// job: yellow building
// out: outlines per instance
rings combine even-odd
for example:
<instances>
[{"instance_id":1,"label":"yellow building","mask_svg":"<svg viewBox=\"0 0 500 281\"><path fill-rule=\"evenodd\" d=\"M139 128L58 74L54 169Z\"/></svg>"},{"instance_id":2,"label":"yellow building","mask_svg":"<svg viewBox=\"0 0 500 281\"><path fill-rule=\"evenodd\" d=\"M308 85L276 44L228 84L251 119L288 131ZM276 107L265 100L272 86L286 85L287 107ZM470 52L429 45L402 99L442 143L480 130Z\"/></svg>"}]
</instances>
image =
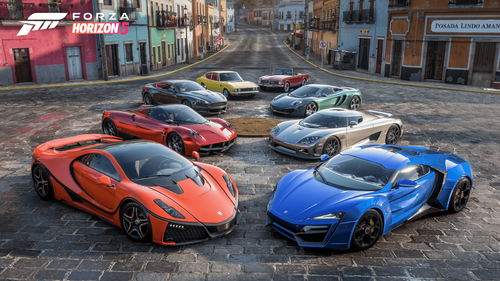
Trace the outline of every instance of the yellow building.
<instances>
[{"instance_id":1,"label":"yellow building","mask_svg":"<svg viewBox=\"0 0 500 281\"><path fill-rule=\"evenodd\" d=\"M220 28L221 36L225 36L222 34L224 34L226 29L227 13L226 0L221 0L221 14L222 26L224 26Z\"/></svg>"},{"instance_id":2,"label":"yellow building","mask_svg":"<svg viewBox=\"0 0 500 281\"><path fill-rule=\"evenodd\" d=\"M214 18L213 14L214 7L212 3L208 3L205 7L205 14L207 17L207 23L208 24L204 25L204 30L205 42L208 43L208 46L205 46L207 51L209 51L208 48L213 46L213 34Z\"/></svg>"},{"instance_id":3,"label":"yellow building","mask_svg":"<svg viewBox=\"0 0 500 281\"><path fill-rule=\"evenodd\" d=\"M338 48L338 20L340 5L340 0L324 0L323 9L322 15L320 23L321 37L321 41L327 41L327 48L323 50L323 57L325 62L329 61L328 60L329 51Z\"/></svg>"}]
</instances>

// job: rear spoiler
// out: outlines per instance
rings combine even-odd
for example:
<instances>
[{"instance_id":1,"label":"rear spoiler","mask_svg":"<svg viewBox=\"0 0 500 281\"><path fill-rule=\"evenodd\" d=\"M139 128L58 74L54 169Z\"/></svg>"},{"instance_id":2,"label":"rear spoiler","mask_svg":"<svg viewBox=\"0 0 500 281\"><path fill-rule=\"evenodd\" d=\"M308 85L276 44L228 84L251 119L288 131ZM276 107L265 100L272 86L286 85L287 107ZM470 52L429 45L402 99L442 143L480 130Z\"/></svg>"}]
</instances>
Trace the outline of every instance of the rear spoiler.
<instances>
[{"instance_id":1,"label":"rear spoiler","mask_svg":"<svg viewBox=\"0 0 500 281\"><path fill-rule=\"evenodd\" d=\"M374 110L366 110L365 112L373 113L373 114L386 116L387 117L392 117L393 115L393 114L385 112L378 111Z\"/></svg>"},{"instance_id":2,"label":"rear spoiler","mask_svg":"<svg viewBox=\"0 0 500 281\"><path fill-rule=\"evenodd\" d=\"M38 149L45 150L52 149L62 151L70 149L78 148L86 146L82 143L94 141L101 142L105 140L122 140L122 138L114 136L111 136L103 134L82 134L84 135L79 135L71 137L53 140L45 143L39 146Z\"/></svg>"}]
</instances>

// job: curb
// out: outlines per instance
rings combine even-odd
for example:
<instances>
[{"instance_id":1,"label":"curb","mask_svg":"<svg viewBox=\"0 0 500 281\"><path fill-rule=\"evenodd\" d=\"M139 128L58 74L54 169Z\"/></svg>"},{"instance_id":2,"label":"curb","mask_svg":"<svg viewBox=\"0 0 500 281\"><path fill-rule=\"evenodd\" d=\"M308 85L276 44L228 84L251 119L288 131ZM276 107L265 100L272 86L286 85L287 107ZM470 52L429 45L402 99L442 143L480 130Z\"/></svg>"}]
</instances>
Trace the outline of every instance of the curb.
<instances>
[{"instance_id":1,"label":"curb","mask_svg":"<svg viewBox=\"0 0 500 281\"><path fill-rule=\"evenodd\" d=\"M1 88L0 86L0 91L11 90L37 89L44 88L50 88L67 87L78 86L93 85L113 83L118 83L123 82L143 80L160 77L169 75L191 67L203 62L217 55L223 51L231 45L228 41L228 45L216 53L204 59L181 68L162 74L155 75L136 78L127 79L110 81L104 81L84 83L67 84L61 85L47 85L35 86L23 87Z\"/></svg>"},{"instance_id":2,"label":"curb","mask_svg":"<svg viewBox=\"0 0 500 281\"><path fill-rule=\"evenodd\" d=\"M465 92L482 93L500 95L500 92L496 92L476 90L463 89L451 88L437 86L421 85L411 84L399 82L384 81L366 78L363 78L333 73L310 62L297 53L288 46L284 40L283 42L288 49L303 60L309 64L325 72L335 76L352 79L364 81L374 82L388 84L408 86L424 88L428 88L445 90L460 91Z\"/></svg>"},{"instance_id":3,"label":"curb","mask_svg":"<svg viewBox=\"0 0 500 281\"><path fill-rule=\"evenodd\" d=\"M248 138L262 138L269 137L269 134L265 135L237 135L237 137Z\"/></svg>"}]
</instances>

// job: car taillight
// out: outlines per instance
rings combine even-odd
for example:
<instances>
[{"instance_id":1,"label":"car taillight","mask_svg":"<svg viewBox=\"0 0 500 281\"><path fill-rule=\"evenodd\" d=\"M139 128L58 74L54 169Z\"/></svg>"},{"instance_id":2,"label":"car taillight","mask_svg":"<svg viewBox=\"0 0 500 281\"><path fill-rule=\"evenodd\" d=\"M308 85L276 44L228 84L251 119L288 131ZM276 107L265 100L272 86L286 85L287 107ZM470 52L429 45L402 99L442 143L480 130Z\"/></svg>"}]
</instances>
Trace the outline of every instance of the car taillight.
<instances>
[{"instance_id":1,"label":"car taillight","mask_svg":"<svg viewBox=\"0 0 500 281\"><path fill-rule=\"evenodd\" d=\"M143 87L143 93L147 91L148 91L148 87Z\"/></svg>"}]
</instances>

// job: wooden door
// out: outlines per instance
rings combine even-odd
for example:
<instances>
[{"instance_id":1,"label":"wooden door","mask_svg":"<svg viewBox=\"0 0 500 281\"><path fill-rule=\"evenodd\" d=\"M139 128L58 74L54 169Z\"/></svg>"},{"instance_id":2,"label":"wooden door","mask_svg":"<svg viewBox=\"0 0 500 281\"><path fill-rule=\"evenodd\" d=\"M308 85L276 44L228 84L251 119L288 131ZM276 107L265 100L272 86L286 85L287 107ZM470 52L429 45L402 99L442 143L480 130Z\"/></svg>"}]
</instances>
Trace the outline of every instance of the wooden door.
<instances>
[{"instance_id":1,"label":"wooden door","mask_svg":"<svg viewBox=\"0 0 500 281\"><path fill-rule=\"evenodd\" d=\"M14 53L15 68L15 72L17 83L29 82L33 82L31 73L31 69L29 53L29 49L28 48L24 48L22 49L13 49Z\"/></svg>"},{"instance_id":2,"label":"wooden door","mask_svg":"<svg viewBox=\"0 0 500 281\"><path fill-rule=\"evenodd\" d=\"M392 76L395 76L400 77L401 73L402 60L403 48L403 41L401 40L395 40L394 43L393 53L392 60Z\"/></svg>"},{"instance_id":3,"label":"wooden door","mask_svg":"<svg viewBox=\"0 0 500 281\"><path fill-rule=\"evenodd\" d=\"M477 42L476 45L473 66L472 80L471 83L474 86L487 87L491 87L493 82L493 73L495 65L494 61L495 57L496 42Z\"/></svg>"},{"instance_id":4,"label":"wooden door","mask_svg":"<svg viewBox=\"0 0 500 281\"><path fill-rule=\"evenodd\" d=\"M79 79L83 79L83 76L82 65L80 47L67 47L66 49L68 68L69 79L72 80Z\"/></svg>"},{"instance_id":5,"label":"wooden door","mask_svg":"<svg viewBox=\"0 0 500 281\"><path fill-rule=\"evenodd\" d=\"M166 66L166 59L167 55L166 50L166 44L163 40L161 43L162 51L162 66Z\"/></svg>"},{"instance_id":6,"label":"wooden door","mask_svg":"<svg viewBox=\"0 0 500 281\"><path fill-rule=\"evenodd\" d=\"M426 61L425 75L424 78L427 79L442 80L443 71L445 56L446 42L430 41L428 43Z\"/></svg>"},{"instance_id":7,"label":"wooden door","mask_svg":"<svg viewBox=\"0 0 500 281\"><path fill-rule=\"evenodd\" d=\"M367 70L369 69L369 61L370 43L370 39L360 38L359 45L359 51L358 68L364 69Z\"/></svg>"},{"instance_id":8,"label":"wooden door","mask_svg":"<svg viewBox=\"0 0 500 281\"><path fill-rule=\"evenodd\" d=\"M106 53L108 68L108 76L112 76L119 75L119 73L118 69L119 63L117 50L117 46L118 45L115 44L111 45L106 45Z\"/></svg>"},{"instance_id":9,"label":"wooden door","mask_svg":"<svg viewBox=\"0 0 500 281\"><path fill-rule=\"evenodd\" d=\"M382 64L383 52L384 40L378 40L377 45L377 54L376 69L376 73L381 74L381 68Z\"/></svg>"}]
</instances>

